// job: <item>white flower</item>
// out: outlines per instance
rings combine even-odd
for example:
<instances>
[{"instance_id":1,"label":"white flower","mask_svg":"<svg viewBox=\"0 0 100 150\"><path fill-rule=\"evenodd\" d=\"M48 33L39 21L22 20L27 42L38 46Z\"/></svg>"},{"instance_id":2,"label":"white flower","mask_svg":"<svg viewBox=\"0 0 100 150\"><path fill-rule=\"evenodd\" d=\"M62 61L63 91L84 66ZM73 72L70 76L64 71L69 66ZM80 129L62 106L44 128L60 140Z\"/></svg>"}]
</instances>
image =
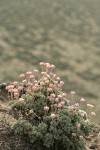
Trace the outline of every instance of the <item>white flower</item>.
<instances>
[{"instance_id":1,"label":"white flower","mask_svg":"<svg viewBox=\"0 0 100 150\"><path fill-rule=\"evenodd\" d=\"M92 108L94 108L94 105L88 104L87 103L87 107Z\"/></svg>"},{"instance_id":2,"label":"white flower","mask_svg":"<svg viewBox=\"0 0 100 150\"><path fill-rule=\"evenodd\" d=\"M55 116L57 115L52 113L50 117L53 118L57 117Z\"/></svg>"},{"instance_id":3,"label":"white flower","mask_svg":"<svg viewBox=\"0 0 100 150\"><path fill-rule=\"evenodd\" d=\"M95 112L91 112L92 117L93 116L96 116Z\"/></svg>"}]
</instances>

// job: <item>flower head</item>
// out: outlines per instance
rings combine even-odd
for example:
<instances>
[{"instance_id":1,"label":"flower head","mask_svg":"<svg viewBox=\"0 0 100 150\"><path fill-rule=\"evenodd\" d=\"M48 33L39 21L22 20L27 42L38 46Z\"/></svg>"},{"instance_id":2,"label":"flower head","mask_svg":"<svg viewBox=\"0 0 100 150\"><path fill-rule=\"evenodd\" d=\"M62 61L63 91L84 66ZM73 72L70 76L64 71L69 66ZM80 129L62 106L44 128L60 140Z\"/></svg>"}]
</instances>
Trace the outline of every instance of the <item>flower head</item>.
<instances>
[{"instance_id":1,"label":"flower head","mask_svg":"<svg viewBox=\"0 0 100 150\"><path fill-rule=\"evenodd\" d=\"M85 102L86 101L83 97L82 99L81 97L80 102Z\"/></svg>"},{"instance_id":2,"label":"flower head","mask_svg":"<svg viewBox=\"0 0 100 150\"><path fill-rule=\"evenodd\" d=\"M38 73L40 71L36 69L35 68L34 73Z\"/></svg>"},{"instance_id":3,"label":"flower head","mask_svg":"<svg viewBox=\"0 0 100 150\"><path fill-rule=\"evenodd\" d=\"M72 133L72 136L75 137L76 135L76 133Z\"/></svg>"},{"instance_id":4,"label":"flower head","mask_svg":"<svg viewBox=\"0 0 100 150\"><path fill-rule=\"evenodd\" d=\"M34 113L33 109L32 108L29 112L30 114Z\"/></svg>"},{"instance_id":5,"label":"flower head","mask_svg":"<svg viewBox=\"0 0 100 150\"><path fill-rule=\"evenodd\" d=\"M72 94L70 95L73 95L77 92L74 91L69 92Z\"/></svg>"},{"instance_id":6,"label":"flower head","mask_svg":"<svg viewBox=\"0 0 100 150\"><path fill-rule=\"evenodd\" d=\"M25 76L25 74L20 74L20 78L24 78Z\"/></svg>"},{"instance_id":7,"label":"flower head","mask_svg":"<svg viewBox=\"0 0 100 150\"><path fill-rule=\"evenodd\" d=\"M74 107L73 105L69 106L68 105L68 110L71 111L75 108Z\"/></svg>"},{"instance_id":8,"label":"flower head","mask_svg":"<svg viewBox=\"0 0 100 150\"><path fill-rule=\"evenodd\" d=\"M63 92L62 97L66 97L67 95L68 94L64 93Z\"/></svg>"},{"instance_id":9,"label":"flower head","mask_svg":"<svg viewBox=\"0 0 100 150\"><path fill-rule=\"evenodd\" d=\"M33 79L36 77L33 75L34 74L30 75L30 77L28 78Z\"/></svg>"},{"instance_id":10,"label":"flower head","mask_svg":"<svg viewBox=\"0 0 100 150\"><path fill-rule=\"evenodd\" d=\"M22 86L18 86L18 90L20 91L24 89L23 88Z\"/></svg>"},{"instance_id":11,"label":"flower head","mask_svg":"<svg viewBox=\"0 0 100 150\"><path fill-rule=\"evenodd\" d=\"M75 107L79 107L79 103L75 103L74 105Z\"/></svg>"},{"instance_id":12,"label":"flower head","mask_svg":"<svg viewBox=\"0 0 100 150\"><path fill-rule=\"evenodd\" d=\"M45 111L48 111L49 109L48 105L47 107L46 105L44 108Z\"/></svg>"},{"instance_id":13,"label":"flower head","mask_svg":"<svg viewBox=\"0 0 100 150\"><path fill-rule=\"evenodd\" d=\"M59 103L57 107L60 109L61 109L63 105L60 103Z\"/></svg>"},{"instance_id":14,"label":"flower head","mask_svg":"<svg viewBox=\"0 0 100 150\"><path fill-rule=\"evenodd\" d=\"M15 81L13 83L14 86L18 85L18 83L19 82Z\"/></svg>"},{"instance_id":15,"label":"flower head","mask_svg":"<svg viewBox=\"0 0 100 150\"><path fill-rule=\"evenodd\" d=\"M66 104L64 103L66 102L62 101L59 103L63 106Z\"/></svg>"},{"instance_id":16,"label":"flower head","mask_svg":"<svg viewBox=\"0 0 100 150\"><path fill-rule=\"evenodd\" d=\"M56 116L57 115L53 113L49 116L52 118L55 118Z\"/></svg>"},{"instance_id":17,"label":"flower head","mask_svg":"<svg viewBox=\"0 0 100 150\"><path fill-rule=\"evenodd\" d=\"M27 80L26 79L21 82L25 85L27 84Z\"/></svg>"},{"instance_id":18,"label":"flower head","mask_svg":"<svg viewBox=\"0 0 100 150\"><path fill-rule=\"evenodd\" d=\"M25 100L23 98L19 98L18 102L20 103L24 103Z\"/></svg>"},{"instance_id":19,"label":"flower head","mask_svg":"<svg viewBox=\"0 0 100 150\"><path fill-rule=\"evenodd\" d=\"M14 88L13 91L14 93L18 93L19 92L17 88Z\"/></svg>"},{"instance_id":20,"label":"flower head","mask_svg":"<svg viewBox=\"0 0 100 150\"><path fill-rule=\"evenodd\" d=\"M45 63L43 62L38 63L41 65L39 66L44 66Z\"/></svg>"},{"instance_id":21,"label":"flower head","mask_svg":"<svg viewBox=\"0 0 100 150\"><path fill-rule=\"evenodd\" d=\"M53 69L56 67L52 64L51 66L50 64L50 68Z\"/></svg>"},{"instance_id":22,"label":"flower head","mask_svg":"<svg viewBox=\"0 0 100 150\"><path fill-rule=\"evenodd\" d=\"M78 130L79 128L80 130L81 125L79 122L76 126Z\"/></svg>"},{"instance_id":23,"label":"flower head","mask_svg":"<svg viewBox=\"0 0 100 150\"><path fill-rule=\"evenodd\" d=\"M29 71L27 72L26 73L27 77L28 76L32 75L32 73L33 72Z\"/></svg>"},{"instance_id":24,"label":"flower head","mask_svg":"<svg viewBox=\"0 0 100 150\"><path fill-rule=\"evenodd\" d=\"M14 92L14 97L19 97L19 93L18 92Z\"/></svg>"},{"instance_id":25,"label":"flower head","mask_svg":"<svg viewBox=\"0 0 100 150\"><path fill-rule=\"evenodd\" d=\"M90 108L94 108L94 105L90 104L87 104L87 107Z\"/></svg>"},{"instance_id":26,"label":"flower head","mask_svg":"<svg viewBox=\"0 0 100 150\"><path fill-rule=\"evenodd\" d=\"M92 117L93 116L96 116L96 113L95 112L91 112Z\"/></svg>"}]
</instances>

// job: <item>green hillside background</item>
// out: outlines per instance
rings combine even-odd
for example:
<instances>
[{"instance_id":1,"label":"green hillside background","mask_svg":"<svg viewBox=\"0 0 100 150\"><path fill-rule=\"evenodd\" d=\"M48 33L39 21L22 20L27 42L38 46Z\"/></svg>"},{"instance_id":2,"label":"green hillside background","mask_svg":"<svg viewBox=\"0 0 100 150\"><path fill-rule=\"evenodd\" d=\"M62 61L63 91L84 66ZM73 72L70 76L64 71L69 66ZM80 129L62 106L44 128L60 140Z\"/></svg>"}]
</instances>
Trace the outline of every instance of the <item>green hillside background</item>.
<instances>
[{"instance_id":1,"label":"green hillside background","mask_svg":"<svg viewBox=\"0 0 100 150\"><path fill-rule=\"evenodd\" d=\"M100 108L100 0L0 0L0 83L13 81L18 79L19 74L24 72L38 67L38 63L42 61L47 62L53 63L56 67L55 71L61 78L65 83L64 91L68 92L73 90L77 92L76 100L80 100L80 97L84 97L87 101L87 103L91 103L96 106L95 110L97 114L96 118L97 122L100 122L100 116L99 118Z\"/></svg>"}]
</instances>

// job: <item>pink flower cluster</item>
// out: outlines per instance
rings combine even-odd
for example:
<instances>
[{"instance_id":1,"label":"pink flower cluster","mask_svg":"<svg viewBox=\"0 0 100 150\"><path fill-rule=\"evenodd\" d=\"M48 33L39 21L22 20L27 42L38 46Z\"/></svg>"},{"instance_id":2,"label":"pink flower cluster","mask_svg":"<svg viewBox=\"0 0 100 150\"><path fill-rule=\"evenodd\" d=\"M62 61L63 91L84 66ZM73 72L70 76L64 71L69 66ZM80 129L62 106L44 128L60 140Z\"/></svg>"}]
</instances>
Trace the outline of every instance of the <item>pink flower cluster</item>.
<instances>
[{"instance_id":1,"label":"pink flower cluster","mask_svg":"<svg viewBox=\"0 0 100 150\"><path fill-rule=\"evenodd\" d=\"M64 82L60 80L60 79L52 70L56 67L52 64L41 62L40 62L40 66L42 67L42 71L40 73L40 71L36 69L32 71L29 71L23 74L20 74L21 82L14 81L12 84L7 86L6 88L11 95L11 99L15 99L22 103L22 100L20 98L20 93L24 94L23 93L25 87L25 94L34 94L36 92L45 90L46 91L47 99L52 104L51 107L57 106L55 107L60 108L62 108L64 106L65 102L64 103L63 98L66 98L67 94L65 93L60 93L60 91L62 88L64 84ZM50 107L46 106L44 108L45 111L49 110L48 108ZM37 77L38 75L40 78L39 80Z\"/></svg>"},{"instance_id":2,"label":"pink flower cluster","mask_svg":"<svg viewBox=\"0 0 100 150\"><path fill-rule=\"evenodd\" d=\"M20 84L16 81L14 82L10 85L6 86L6 90L7 89L10 94L11 92L11 95L14 96L10 98L14 98L18 99L21 91L23 90L23 86L22 85L18 85Z\"/></svg>"},{"instance_id":3,"label":"pink flower cluster","mask_svg":"<svg viewBox=\"0 0 100 150\"><path fill-rule=\"evenodd\" d=\"M14 81L12 84L7 86L6 88L10 94L11 95L11 99L15 99L22 104L26 102L25 101L24 99L20 97L23 93L25 89L25 94L35 95L34 94L34 93L39 92L45 92L46 100L47 105L43 107L43 110L48 113L51 109L53 111L58 110L63 108L66 104L64 100L67 96L67 94L62 92L62 89L64 85L64 83L54 72L53 74L53 69L56 67L52 64L41 62L40 63L41 68L42 66L42 71L40 71L36 69L32 71L29 71L23 74L20 74L21 82ZM69 107L67 104L67 109L70 111L72 111L80 108L80 104L78 103L72 103L73 99L73 95L74 96L76 92L75 91L71 91L70 93L72 97L72 102L71 100ZM83 98L82 98L78 101L82 104L85 103L86 100ZM88 109L89 108L93 108L93 105L89 104L87 104ZM33 113L33 110L30 110L30 114ZM95 115L92 111L92 114L90 115ZM54 119L54 115L51 115ZM37 78L40 77L39 79ZM52 114L54 114L53 112Z\"/></svg>"}]
</instances>

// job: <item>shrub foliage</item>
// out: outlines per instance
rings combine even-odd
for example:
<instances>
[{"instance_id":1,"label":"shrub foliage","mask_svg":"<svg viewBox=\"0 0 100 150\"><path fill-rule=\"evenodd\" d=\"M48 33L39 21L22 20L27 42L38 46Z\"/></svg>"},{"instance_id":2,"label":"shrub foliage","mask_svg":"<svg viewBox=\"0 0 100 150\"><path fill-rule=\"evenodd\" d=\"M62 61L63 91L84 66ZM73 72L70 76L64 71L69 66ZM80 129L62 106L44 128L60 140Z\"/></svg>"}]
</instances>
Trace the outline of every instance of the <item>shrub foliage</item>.
<instances>
[{"instance_id":1,"label":"shrub foliage","mask_svg":"<svg viewBox=\"0 0 100 150\"><path fill-rule=\"evenodd\" d=\"M73 90L71 93L72 97L71 101L67 99L67 94L63 92L62 87L63 89L64 82L60 80L60 78L54 73L53 72L53 68L54 70L55 66L48 63L41 62L40 65L42 69L41 73L39 70L34 70L33 72L29 71L24 74L20 74L20 78L22 78L21 82L16 82L16 81L11 85L7 86L7 89L12 100L12 105L11 103L12 111L12 115L17 119L16 123L12 125L12 128L16 134L19 134L27 138L28 141L33 144L33 149L40 150L84 150L85 148L85 144L83 138L84 136L89 134L90 130L91 129L90 124L87 120L87 116L85 116L86 118L85 119L83 115L88 115L83 111L85 113L80 113L80 104L78 103L73 103L73 97L75 93ZM82 98L79 103L83 103L86 101Z\"/></svg>"}]
</instances>

